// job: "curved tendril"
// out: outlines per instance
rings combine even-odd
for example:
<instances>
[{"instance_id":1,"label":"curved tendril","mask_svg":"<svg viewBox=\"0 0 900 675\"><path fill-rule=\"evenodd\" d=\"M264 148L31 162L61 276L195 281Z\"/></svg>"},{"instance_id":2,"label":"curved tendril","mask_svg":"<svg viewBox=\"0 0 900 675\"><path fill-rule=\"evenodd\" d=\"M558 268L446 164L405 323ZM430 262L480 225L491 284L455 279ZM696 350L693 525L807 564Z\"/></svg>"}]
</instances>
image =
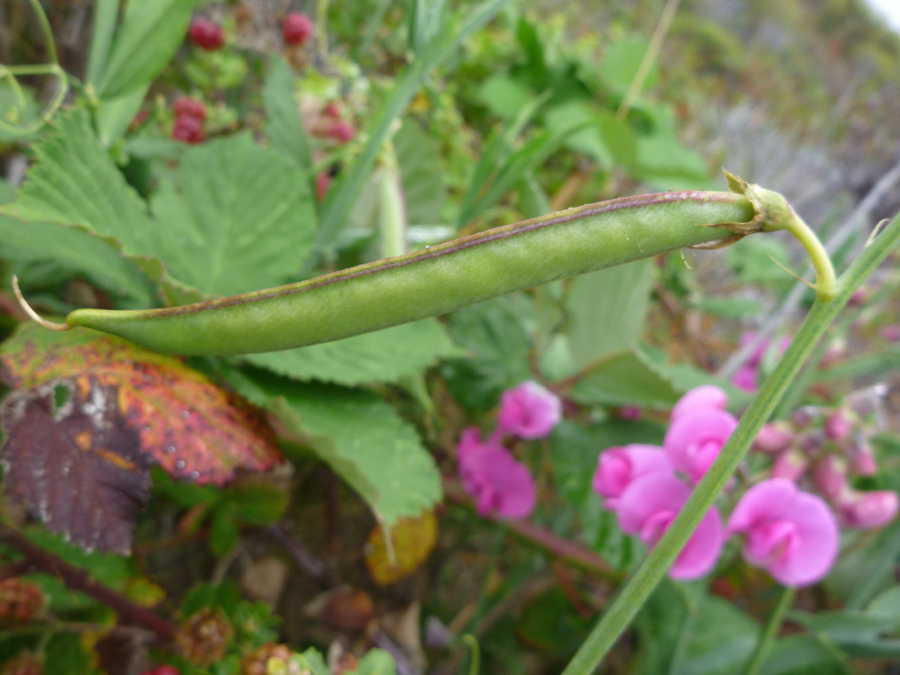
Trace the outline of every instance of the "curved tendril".
<instances>
[{"instance_id":1,"label":"curved tendril","mask_svg":"<svg viewBox=\"0 0 900 675\"><path fill-rule=\"evenodd\" d=\"M71 330L74 326L64 323L51 322L43 318L34 311L24 298L21 292L16 275L12 276L12 284L15 296L20 306L27 315L33 320L42 326L48 329L61 332Z\"/></svg>"}]
</instances>

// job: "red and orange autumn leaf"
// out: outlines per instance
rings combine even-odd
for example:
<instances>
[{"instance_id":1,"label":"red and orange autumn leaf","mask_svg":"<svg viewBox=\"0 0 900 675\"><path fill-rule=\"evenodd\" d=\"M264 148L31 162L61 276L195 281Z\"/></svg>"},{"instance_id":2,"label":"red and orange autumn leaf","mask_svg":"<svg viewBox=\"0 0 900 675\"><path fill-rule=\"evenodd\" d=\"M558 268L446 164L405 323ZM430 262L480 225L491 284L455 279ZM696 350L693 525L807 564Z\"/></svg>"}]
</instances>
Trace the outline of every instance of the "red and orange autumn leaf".
<instances>
[{"instance_id":1,"label":"red and orange autumn leaf","mask_svg":"<svg viewBox=\"0 0 900 675\"><path fill-rule=\"evenodd\" d=\"M81 545L119 551L128 550L132 522L147 500L150 464L156 464L174 477L201 483L223 484L239 470L266 471L282 459L272 435L254 410L178 359L143 350L123 340L83 329L57 334L34 325L25 325L0 348L0 377L16 390L5 400L0 411L6 436L0 457L6 466L5 489L19 498L53 530L65 533Z\"/></svg>"}]
</instances>

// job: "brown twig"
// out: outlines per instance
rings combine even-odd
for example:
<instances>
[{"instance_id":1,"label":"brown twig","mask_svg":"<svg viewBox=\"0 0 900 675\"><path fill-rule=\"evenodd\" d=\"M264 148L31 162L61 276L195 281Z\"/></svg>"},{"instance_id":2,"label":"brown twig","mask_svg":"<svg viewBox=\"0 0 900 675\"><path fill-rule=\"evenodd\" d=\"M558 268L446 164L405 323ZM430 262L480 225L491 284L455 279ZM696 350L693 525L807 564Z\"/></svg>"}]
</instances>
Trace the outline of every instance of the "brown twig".
<instances>
[{"instance_id":1,"label":"brown twig","mask_svg":"<svg viewBox=\"0 0 900 675\"><path fill-rule=\"evenodd\" d=\"M0 540L23 554L36 570L57 576L71 589L81 591L115 610L123 622L142 626L150 630L163 640L171 640L177 631L177 625L134 603L119 593L95 581L86 570L76 567L33 543L15 530L5 525L0 524Z\"/></svg>"},{"instance_id":2,"label":"brown twig","mask_svg":"<svg viewBox=\"0 0 900 675\"><path fill-rule=\"evenodd\" d=\"M569 565L596 574L604 579L615 581L621 580L623 575L612 568L610 564L593 551L577 543L558 536L549 530L524 520L502 520L510 533L520 539L549 553L556 558ZM454 482L444 481L444 492L449 502L474 510L471 500L464 493L460 486ZM500 523L501 519L489 516L485 519Z\"/></svg>"}]
</instances>

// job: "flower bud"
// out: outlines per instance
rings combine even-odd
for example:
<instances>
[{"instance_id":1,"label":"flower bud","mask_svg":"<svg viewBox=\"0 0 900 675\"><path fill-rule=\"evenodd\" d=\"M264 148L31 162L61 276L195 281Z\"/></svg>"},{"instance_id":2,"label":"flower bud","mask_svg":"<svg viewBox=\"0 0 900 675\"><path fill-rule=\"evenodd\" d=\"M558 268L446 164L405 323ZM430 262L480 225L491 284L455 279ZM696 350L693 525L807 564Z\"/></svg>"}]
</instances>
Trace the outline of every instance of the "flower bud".
<instances>
[{"instance_id":1,"label":"flower bud","mask_svg":"<svg viewBox=\"0 0 900 675\"><path fill-rule=\"evenodd\" d=\"M792 449L788 449L779 454L772 466L771 473L772 478L783 478L794 481L800 478L806 471L808 464L808 460L804 455L797 451Z\"/></svg>"},{"instance_id":2,"label":"flower bud","mask_svg":"<svg viewBox=\"0 0 900 675\"><path fill-rule=\"evenodd\" d=\"M847 411L842 408L838 408L825 420L824 429L825 435L828 439L838 441L842 440L847 437L852 428L852 420Z\"/></svg>"},{"instance_id":3,"label":"flower bud","mask_svg":"<svg viewBox=\"0 0 900 675\"><path fill-rule=\"evenodd\" d=\"M847 486L846 475L846 468L841 460L830 454L816 462L812 469L812 479L819 492L830 500L835 500L843 493Z\"/></svg>"},{"instance_id":4,"label":"flower bud","mask_svg":"<svg viewBox=\"0 0 900 675\"><path fill-rule=\"evenodd\" d=\"M775 454L786 449L793 439L793 435L785 423L778 422L764 424L755 438L752 446L754 450L768 454Z\"/></svg>"},{"instance_id":5,"label":"flower bud","mask_svg":"<svg viewBox=\"0 0 900 675\"><path fill-rule=\"evenodd\" d=\"M837 503L838 511L842 524L848 527L863 529L873 529L882 527L892 521L896 516L900 507L900 501L896 492L888 490L882 491L857 492L848 490Z\"/></svg>"}]
</instances>

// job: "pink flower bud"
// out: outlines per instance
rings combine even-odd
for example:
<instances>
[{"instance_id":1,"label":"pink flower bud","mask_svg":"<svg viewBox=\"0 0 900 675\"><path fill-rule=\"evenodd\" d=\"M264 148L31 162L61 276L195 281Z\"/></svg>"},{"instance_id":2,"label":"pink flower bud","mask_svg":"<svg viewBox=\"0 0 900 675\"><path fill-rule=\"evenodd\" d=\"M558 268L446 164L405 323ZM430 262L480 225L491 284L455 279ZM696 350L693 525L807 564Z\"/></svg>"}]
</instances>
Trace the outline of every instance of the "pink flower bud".
<instances>
[{"instance_id":1,"label":"pink flower bud","mask_svg":"<svg viewBox=\"0 0 900 675\"><path fill-rule=\"evenodd\" d=\"M722 389L714 385L703 385L690 390L685 393L674 406L671 413L670 420L673 422L679 417L690 410L706 408L724 409L726 407L728 398L727 393Z\"/></svg>"},{"instance_id":2,"label":"pink flower bud","mask_svg":"<svg viewBox=\"0 0 900 675\"><path fill-rule=\"evenodd\" d=\"M842 524L848 527L863 529L874 529L882 527L889 523L896 517L900 504L897 493L892 490L859 492L848 490L839 500L837 504L838 511Z\"/></svg>"},{"instance_id":3,"label":"pink flower bud","mask_svg":"<svg viewBox=\"0 0 900 675\"><path fill-rule=\"evenodd\" d=\"M835 500L843 493L847 486L846 473L846 468L840 460L834 455L827 455L814 464L812 471L812 478L816 487L821 494L830 500Z\"/></svg>"},{"instance_id":4,"label":"pink flower bud","mask_svg":"<svg viewBox=\"0 0 900 675\"><path fill-rule=\"evenodd\" d=\"M528 381L502 393L498 417L498 430L502 433L510 433L525 439L534 439L546 437L560 421L562 414L562 404L558 397L535 381Z\"/></svg>"},{"instance_id":5,"label":"pink flower bud","mask_svg":"<svg viewBox=\"0 0 900 675\"><path fill-rule=\"evenodd\" d=\"M460 475L465 490L475 498L478 513L483 516L496 516L502 518L524 518L529 516L535 508L537 493L531 473L525 465L515 460L508 450L494 441L482 442L477 428L469 428L462 433L457 450Z\"/></svg>"},{"instance_id":6,"label":"pink flower bud","mask_svg":"<svg viewBox=\"0 0 900 675\"><path fill-rule=\"evenodd\" d=\"M802 492L789 480L775 478L758 483L746 493L735 508L729 520L727 532L745 535L743 556L749 564L766 569L781 584L789 586L805 586L821 580L832 567L838 552L839 534L835 517L825 502L817 496Z\"/></svg>"},{"instance_id":7,"label":"pink flower bud","mask_svg":"<svg viewBox=\"0 0 900 675\"><path fill-rule=\"evenodd\" d=\"M691 489L674 475L662 472L656 472L642 476L630 484L622 494L618 502L617 514L620 528L628 534L638 534L643 543L651 549L656 545L671 524L690 495ZM669 570L669 576L675 579L692 579L700 577L711 571L717 560L723 543L721 519L717 510L713 507L705 515Z\"/></svg>"},{"instance_id":8,"label":"pink flower bud","mask_svg":"<svg viewBox=\"0 0 900 675\"><path fill-rule=\"evenodd\" d=\"M793 433L782 423L768 423L763 425L753 443L753 449L759 452L770 454L775 454L787 448L793 438Z\"/></svg>"},{"instance_id":9,"label":"pink flower bud","mask_svg":"<svg viewBox=\"0 0 900 675\"><path fill-rule=\"evenodd\" d=\"M704 408L686 411L674 420L664 439L664 447L676 470L685 473L693 483L698 482L709 468L736 427L738 422L729 412L715 408Z\"/></svg>"},{"instance_id":10,"label":"pink flower bud","mask_svg":"<svg viewBox=\"0 0 900 675\"><path fill-rule=\"evenodd\" d=\"M780 453L772 465L771 474L772 478L779 478L791 481L795 481L801 477L806 471L808 464L808 460L804 455L797 451L789 449Z\"/></svg>"},{"instance_id":11,"label":"pink flower bud","mask_svg":"<svg viewBox=\"0 0 900 675\"><path fill-rule=\"evenodd\" d=\"M826 420L824 426L824 431L827 438L831 440L840 441L847 437L852 428L852 419L843 408L837 408Z\"/></svg>"},{"instance_id":12,"label":"pink flower bud","mask_svg":"<svg viewBox=\"0 0 900 675\"><path fill-rule=\"evenodd\" d=\"M623 419L635 421L640 420L643 416L643 412L641 408L637 406L624 406L619 409L619 416Z\"/></svg>"},{"instance_id":13,"label":"pink flower bud","mask_svg":"<svg viewBox=\"0 0 900 675\"><path fill-rule=\"evenodd\" d=\"M900 341L900 325L889 325L881 328L881 334L884 339L891 342L896 342Z\"/></svg>"},{"instance_id":14,"label":"pink flower bud","mask_svg":"<svg viewBox=\"0 0 900 675\"><path fill-rule=\"evenodd\" d=\"M877 464L873 453L869 445L862 440L854 445L848 452L849 466L851 471L856 475L865 476L872 476L878 473L878 469Z\"/></svg>"},{"instance_id":15,"label":"pink flower bud","mask_svg":"<svg viewBox=\"0 0 900 675\"><path fill-rule=\"evenodd\" d=\"M670 461L662 447L642 444L632 444L627 446L610 448L602 452L598 458L598 466L593 478L593 488L604 500L604 507L608 509L616 509L617 499L625 489L637 478L652 472L661 471L671 474L674 470Z\"/></svg>"},{"instance_id":16,"label":"pink flower bud","mask_svg":"<svg viewBox=\"0 0 900 675\"><path fill-rule=\"evenodd\" d=\"M731 382L736 387L749 392L755 392L758 387L758 371L756 366L750 365L744 365L739 368L732 377Z\"/></svg>"}]
</instances>

